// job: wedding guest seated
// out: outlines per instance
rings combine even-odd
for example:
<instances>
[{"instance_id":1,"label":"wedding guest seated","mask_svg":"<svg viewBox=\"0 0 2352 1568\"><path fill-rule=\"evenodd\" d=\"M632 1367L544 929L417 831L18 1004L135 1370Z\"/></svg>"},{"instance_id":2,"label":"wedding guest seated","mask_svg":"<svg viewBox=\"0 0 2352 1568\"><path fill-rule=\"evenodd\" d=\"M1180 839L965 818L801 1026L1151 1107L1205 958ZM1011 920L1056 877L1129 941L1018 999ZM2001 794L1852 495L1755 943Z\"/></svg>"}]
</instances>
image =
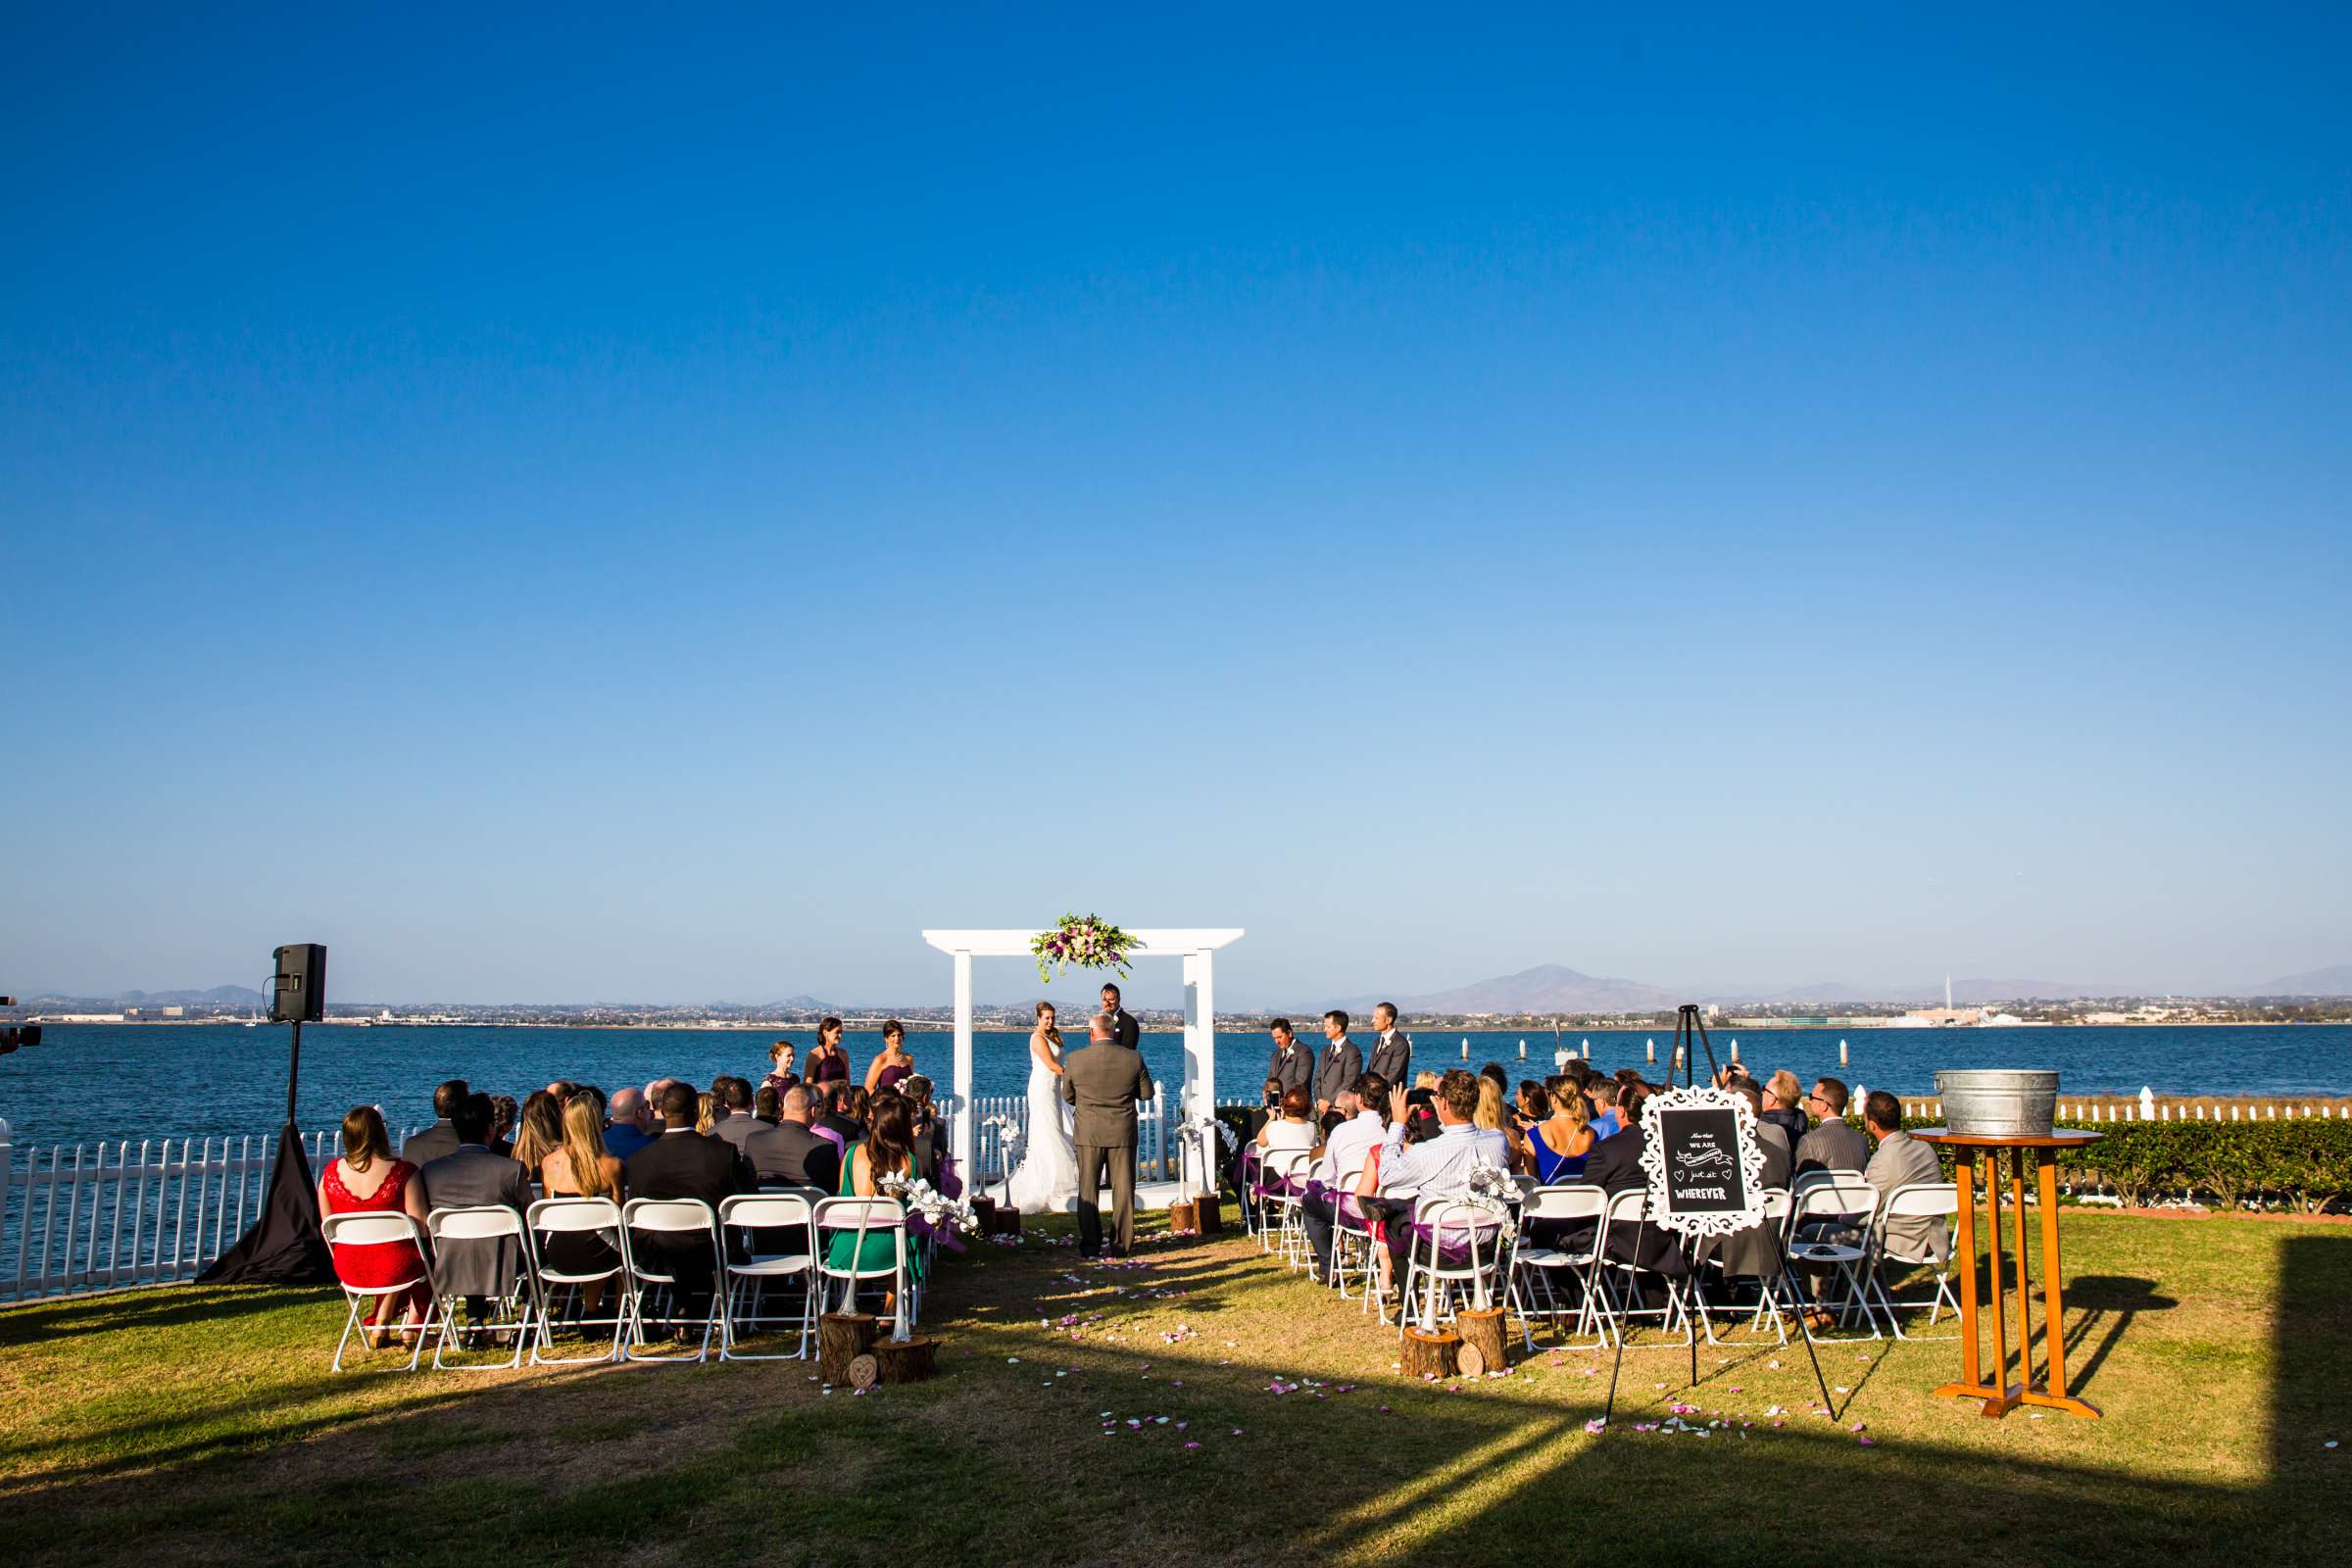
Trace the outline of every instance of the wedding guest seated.
<instances>
[{"instance_id":1,"label":"wedding guest seated","mask_svg":"<svg viewBox=\"0 0 2352 1568\"><path fill-rule=\"evenodd\" d=\"M900 1082L899 1091L908 1102L912 1148L916 1171L946 1194L947 1130L937 1117L932 1102L934 1087L928 1078L919 1074L909 1074Z\"/></svg>"},{"instance_id":2,"label":"wedding guest seated","mask_svg":"<svg viewBox=\"0 0 2352 1568\"><path fill-rule=\"evenodd\" d=\"M1507 1096L1509 1087L1507 1072L1498 1061L1487 1061L1478 1070L1478 1076L1494 1084L1498 1094Z\"/></svg>"},{"instance_id":3,"label":"wedding guest seated","mask_svg":"<svg viewBox=\"0 0 2352 1568\"><path fill-rule=\"evenodd\" d=\"M365 1104L348 1110L342 1124L343 1154L328 1163L318 1184L320 1213L382 1212L406 1213L421 1227L427 1212L416 1165L389 1153L389 1140L378 1110ZM424 1276L421 1253L415 1244L333 1247L333 1264L339 1280L354 1287L382 1289ZM421 1284L404 1294L377 1298L363 1326L365 1342L371 1350L382 1348L396 1319L410 1332L420 1326L427 1293Z\"/></svg>"},{"instance_id":4,"label":"wedding guest seated","mask_svg":"<svg viewBox=\"0 0 2352 1568\"><path fill-rule=\"evenodd\" d=\"M723 1109L718 1098L713 1092L703 1091L697 1097L694 1130L705 1137L714 1136L714 1130Z\"/></svg>"},{"instance_id":5,"label":"wedding guest seated","mask_svg":"<svg viewBox=\"0 0 2352 1568\"><path fill-rule=\"evenodd\" d=\"M763 1083L754 1093L754 1117L764 1127L772 1127L780 1119L781 1096L777 1090Z\"/></svg>"},{"instance_id":6,"label":"wedding guest seated","mask_svg":"<svg viewBox=\"0 0 2352 1568\"><path fill-rule=\"evenodd\" d=\"M1328 1135L1313 1171L1314 1180L1302 1201L1302 1218L1309 1245L1309 1254L1317 1268L1329 1265L1336 1216L1341 1202L1352 1203L1361 1173L1386 1136L1386 1108L1391 1087L1383 1075L1367 1071L1344 1092L1337 1103L1345 1117ZM1351 1216L1360 1220L1361 1208L1351 1208Z\"/></svg>"},{"instance_id":7,"label":"wedding guest seated","mask_svg":"<svg viewBox=\"0 0 2352 1568\"><path fill-rule=\"evenodd\" d=\"M1864 1102L1864 1127L1878 1146L1865 1168L1864 1177L1878 1191L1881 1201L1901 1186L1943 1180L1936 1151L1901 1129L1902 1112L1899 1099L1886 1091L1871 1091ZM1907 1256L1930 1256L1940 1264L1952 1254L1950 1221L1942 1215L1893 1217L1885 1221L1886 1247L1892 1251Z\"/></svg>"},{"instance_id":8,"label":"wedding guest seated","mask_svg":"<svg viewBox=\"0 0 2352 1568\"><path fill-rule=\"evenodd\" d=\"M870 1100L861 1087L844 1082L829 1085L826 1101L827 1106L815 1125L819 1132L830 1131L839 1141L846 1161L850 1148L867 1137Z\"/></svg>"},{"instance_id":9,"label":"wedding guest seated","mask_svg":"<svg viewBox=\"0 0 2352 1568\"><path fill-rule=\"evenodd\" d=\"M773 1088L779 1096L803 1080L795 1068L797 1049L790 1039L778 1039L772 1045L769 1054L772 1066L762 1082L764 1087Z\"/></svg>"},{"instance_id":10,"label":"wedding guest seated","mask_svg":"<svg viewBox=\"0 0 2352 1568\"><path fill-rule=\"evenodd\" d=\"M873 1097L873 1124L865 1139L853 1148L840 1177L839 1196L885 1197L880 1183L888 1176L913 1176L908 1106L904 1097L892 1091ZM855 1231L837 1232L827 1242L826 1265L836 1269L866 1268L886 1266L897 1243L889 1234L867 1235L861 1249ZM908 1246L905 1264L913 1280L922 1279L922 1250ZM883 1312L896 1310L896 1291L885 1292Z\"/></svg>"},{"instance_id":11,"label":"wedding guest seated","mask_svg":"<svg viewBox=\"0 0 2352 1568\"><path fill-rule=\"evenodd\" d=\"M1649 1185L1641 1161L1646 1131L1641 1123L1642 1108L1651 1090L1637 1074L1630 1082L1619 1082L1617 1109L1625 1124L1620 1132L1595 1144L1587 1158L1584 1181L1612 1195ZM1689 1260L1671 1233L1656 1225L1622 1224L1611 1227L1607 1251L1613 1259L1634 1263L1643 1270L1678 1279L1689 1275Z\"/></svg>"},{"instance_id":12,"label":"wedding guest seated","mask_svg":"<svg viewBox=\"0 0 2352 1568\"><path fill-rule=\"evenodd\" d=\"M742 1077L722 1074L712 1082L712 1096L718 1103L710 1133L738 1150L761 1125L753 1112L751 1084Z\"/></svg>"},{"instance_id":13,"label":"wedding guest seated","mask_svg":"<svg viewBox=\"0 0 2352 1568\"><path fill-rule=\"evenodd\" d=\"M472 1206L505 1206L523 1216L533 1199L528 1175L522 1165L487 1147L494 1114L490 1097L475 1092L467 1096L451 1117L460 1147L420 1167L418 1177L427 1210ZM511 1297L519 1277L522 1255L518 1238L452 1240L438 1245L435 1259L436 1280L444 1297L465 1297L468 1318L478 1323L487 1313L490 1303Z\"/></svg>"},{"instance_id":14,"label":"wedding guest seated","mask_svg":"<svg viewBox=\"0 0 2352 1568\"><path fill-rule=\"evenodd\" d=\"M1706 1238L1693 1250L1694 1261L1712 1256L1720 1262L1726 1282L1776 1279L1784 1268L1779 1226L1761 1220L1754 1225L1721 1238ZM1753 1079L1743 1077L1727 1087L1746 1101L1755 1116L1759 1147L1764 1156L1760 1184L1765 1190L1788 1188L1793 1165L1793 1150L1781 1126L1762 1120L1763 1095Z\"/></svg>"},{"instance_id":15,"label":"wedding guest seated","mask_svg":"<svg viewBox=\"0 0 2352 1568\"><path fill-rule=\"evenodd\" d=\"M1514 1094L1513 1112L1519 1130L1524 1134L1549 1117L1550 1111L1548 1093L1544 1084L1533 1079L1521 1080Z\"/></svg>"},{"instance_id":16,"label":"wedding guest seated","mask_svg":"<svg viewBox=\"0 0 2352 1568\"><path fill-rule=\"evenodd\" d=\"M1246 1108L1243 1113L1244 1124L1226 1174L1236 1195L1248 1195L1255 1178L1259 1163L1259 1138L1268 1121L1279 1117L1281 1102L1287 1086L1279 1079L1270 1075L1263 1083L1260 1104Z\"/></svg>"},{"instance_id":17,"label":"wedding guest seated","mask_svg":"<svg viewBox=\"0 0 2352 1568\"><path fill-rule=\"evenodd\" d=\"M1584 1090L1589 1108L1589 1119L1596 1142L1608 1139L1623 1130L1623 1122L1617 1110L1622 1088L1615 1079L1595 1076L1587 1081Z\"/></svg>"},{"instance_id":18,"label":"wedding guest seated","mask_svg":"<svg viewBox=\"0 0 2352 1568\"><path fill-rule=\"evenodd\" d=\"M1825 1077L1816 1081L1809 1105L1820 1121L1800 1138L1795 1148L1797 1174L1817 1170L1860 1172L1868 1165L1871 1151L1868 1141L1843 1118L1850 1098L1847 1086L1839 1079Z\"/></svg>"},{"instance_id":19,"label":"wedding guest seated","mask_svg":"<svg viewBox=\"0 0 2352 1568\"><path fill-rule=\"evenodd\" d=\"M651 1113L643 1091L632 1087L623 1087L613 1093L607 1106L608 1123L604 1141L609 1152L624 1161L651 1141L655 1135L650 1131Z\"/></svg>"},{"instance_id":20,"label":"wedding guest seated","mask_svg":"<svg viewBox=\"0 0 2352 1568\"><path fill-rule=\"evenodd\" d=\"M757 1183L741 1152L725 1142L696 1134L700 1098L691 1086L673 1080L663 1089L659 1106L664 1123L662 1135L624 1161L624 1182L631 1196L642 1199L695 1199L707 1203L714 1213L727 1196L756 1190ZM632 1232L631 1248L649 1250L663 1271L678 1278L679 1315L696 1319L709 1311L714 1266L710 1239L705 1233ZM698 1337L681 1328L676 1332L681 1339Z\"/></svg>"},{"instance_id":21,"label":"wedding guest seated","mask_svg":"<svg viewBox=\"0 0 2352 1568\"><path fill-rule=\"evenodd\" d=\"M1273 1155L1300 1152L1311 1152L1320 1142L1317 1128L1312 1118L1314 1106L1305 1090L1293 1089L1285 1092L1280 1115L1267 1120L1259 1135L1258 1144L1262 1165Z\"/></svg>"},{"instance_id":22,"label":"wedding guest seated","mask_svg":"<svg viewBox=\"0 0 2352 1568\"><path fill-rule=\"evenodd\" d=\"M751 1165L759 1186L766 1188L813 1188L826 1195L834 1195L839 1185L842 1150L812 1129L813 1098L807 1085L796 1085L781 1097L777 1123L760 1130L744 1142L742 1152Z\"/></svg>"},{"instance_id":23,"label":"wedding guest seated","mask_svg":"<svg viewBox=\"0 0 2352 1568\"><path fill-rule=\"evenodd\" d=\"M1533 1173L1533 1159L1526 1147L1526 1140L1505 1108L1504 1091L1494 1077L1482 1073L1478 1080L1478 1102L1473 1114L1473 1124L1482 1129L1497 1132L1504 1138L1509 1153L1504 1169L1514 1174Z\"/></svg>"},{"instance_id":24,"label":"wedding guest seated","mask_svg":"<svg viewBox=\"0 0 2352 1568\"><path fill-rule=\"evenodd\" d=\"M1792 1153L1809 1129L1809 1121L1802 1107L1802 1089L1795 1075L1786 1068L1773 1073L1763 1088L1765 1106L1760 1117L1783 1130Z\"/></svg>"},{"instance_id":25,"label":"wedding guest seated","mask_svg":"<svg viewBox=\"0 0 2352 1568\"><path fill-rule=\"evenodd\" d=\"M869 1095L885 1090L896 1089L912 1070L912 1058L904 1049L906 1031L903 1023L892 1018L883 1025L883 1049L871 1061L865 1075L863 1086Z\"/></svg>"},{"instance_id":26,"label":"wedding guest seated","mask_svg":"<svg viewBox=\"0 0 2352 1568\"><path fill-rule=\"evenodd\" d=\"M510 1155L537 1180L546 1155L563 1143L564 1102L545 1089L531 1092L522 1104Z\"/></svg>"},{"instance_id":27,"label":"wedding guest seated","mask_svg":"<svg viewBox=\"0 0 2352 1568\"><path fill-rule=\"evenodd\" d=\"M563 1108L561 1142L543 1155L538 1169L546 1197L607 1198L618 1205L626 1197L623 1161L608 1149L594 1097L576 1093ZM617 1265L620 1259L612 1242L603 1234L591 1232L552 1232L543 1236L539 1250L545 1266L558 1272L589 1275ZM598 1281L582 1288L584 1313L593 1315L601 1310L609 1282Z\"/></svg>"},{"instance_id":28,"label":"wedding guest seated","mask_svg":"<svg viewBox=\"0 0 2352 1568\"><path fill-rule=\"evenodd\" d=\"M1380 1156L1380 1193L1390 1221L1407 1219L1405 1204L1396 1195L1403 1189L1414 1193L1413 1212L1422 1211L1438 1200L1458 1199L1468 1194L1470 1171L1481 1160L1499 1169L1508 1169L1509 1146L1499 1131L1476 1127L1472 1121L1480 1102L1479 1077L1457 1069L1446 1071L1439 1081L1434 1103L1438 1135L1409 1148L1405 1146L1402 1125L1407 1106L1403 1091L1392 1091L1390 1123ZM1415 1225L1390 1222L1384 1229L1396 1278L1401 1279Z\"/></svg>"},{"instance_id":29,"label":"wedding guest seated","mask_svg":"<svg viewBox=\"0 0 2352 1568\"><path fill-rule=\"evenodd\" d=\"M1529 1152L1538 1181L1547 1184L1581 1181L1586 1167L1586 1157L1597 1139L1589 1121L1588 1102L1573 1079L1564 1076L1554 1080L1557 1087L1548 1092L1549 1114L1528 1132Z\"/></svg>"},{"instance_id":30,"label":"wedding guest seated","mask_svg":"<svg viewBox=\"0 0 2352 1568\"><path fill-rule=\"evenodd\" d=\"M436 1121L413 1135L404 1143L400 1157L416 1167L455 1151L460 1146L452 1116L472 1092L465 1079L452 1079L437 1085L431 1099Z\"/></svg>"},{"instance_id":31,"label":"wedding guest seated","mask_svg":"<svg viewBox=\"0 0 2352 1568\"><path fill-rule=\"evenodd\" d=\"M493 1152L512 1157L514 1133L519 1119L519 1105L513 1096L501 1094L490 1097L493 1112L493 1124L490 1132L488 1146Z\"/></svg>"}]
</instances>

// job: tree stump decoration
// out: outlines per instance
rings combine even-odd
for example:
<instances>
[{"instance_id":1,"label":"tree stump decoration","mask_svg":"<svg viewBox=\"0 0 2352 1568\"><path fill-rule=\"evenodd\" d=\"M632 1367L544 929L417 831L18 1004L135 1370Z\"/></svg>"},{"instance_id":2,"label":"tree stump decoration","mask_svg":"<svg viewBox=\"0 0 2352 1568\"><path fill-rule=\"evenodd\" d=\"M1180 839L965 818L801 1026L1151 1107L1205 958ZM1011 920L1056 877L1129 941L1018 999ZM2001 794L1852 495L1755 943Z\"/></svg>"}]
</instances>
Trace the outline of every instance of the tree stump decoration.
<instances>
[{"instance_id":1,"label":"tree stump decoration","mask_svg":"<svg viewBox=\"0 0 2352 1568\"><path fill-rule=\"evenodd\" d=\"M926 1380L932 1375L940 1342L932 1338L915 1337L905 1341L878 1338L869 1354L875 1363L879 1382L888 1385L907 1384Z\"/></svg>"},{"instance_id":2,"label":"tree stump decoration","mask_svg":"<svg viewBox=\"0 0 2352 1568\"><path fill-rule=\"evenodd\" d=\"M878 1320L871 1314L848 1313L826 1313L819 1318L817 1336L819 1376L826 1385L850 1382L852 1362L865 1353L874 1344L878 1330Z\"/></svg>"},{"instance_id":3,"label":"tree stump decoration","mask_svg":"<svg viewBox=\"0 0 2352 1568\"><path fill-rule=\"evenodd\" d=\"M1456 1359L1463 1376L1473 1376L1504 1369L1507 1365L1505 1315L1501 1308L1460 1311L1455 1315L1454 1328L1462 1343ZM1474 1354L1478 1364L1473 1368Z\"/></svg>"},{"instance_id":4,"label":"tree stump decoration","mask_svg":"<svg viewBox=\"0 0 2352 1568\"><path fill-rule=\"evenodd\" d=\"M1420 1380L1433 1375L1440 1378L1453 1377L1457 1371L1457 1353L1462 1341L1452 1332L1428 1332L1409 1326L1404 1332L1400 1349L1400 1370L1407 1379Z\"/></svg>"}]
</instances>

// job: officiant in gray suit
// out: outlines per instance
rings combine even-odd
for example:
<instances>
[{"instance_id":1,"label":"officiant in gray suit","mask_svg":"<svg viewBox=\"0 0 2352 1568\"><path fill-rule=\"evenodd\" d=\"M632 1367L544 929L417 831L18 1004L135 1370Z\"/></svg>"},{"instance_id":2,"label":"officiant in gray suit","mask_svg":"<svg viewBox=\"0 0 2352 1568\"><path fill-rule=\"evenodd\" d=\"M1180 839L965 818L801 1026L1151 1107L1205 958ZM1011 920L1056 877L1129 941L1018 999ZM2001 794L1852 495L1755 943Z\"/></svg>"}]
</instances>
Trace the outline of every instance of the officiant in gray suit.
<instances>
[{"instance_id":1,"label":"officiant in gray suit","mask_svg":"<svg viewBox=\"0 0 2352 1568\"><path fill-rule=\"evenodd\" d=\"M1109 1013L1098 1013L1089 1020L1090 1043L1065 1056L1060 1088L1062 1099L1074 1107L1072 1134L1077 1163L1077 1217L1081 1257L1098 1257L1103 1249L1098 1196L1106 1173L1113 1195L1113 1255L1126 1256L1133 1245L1139 1103L1152 1099L1156 1090L1140 1051L1118 1042L1119 1021Z\"/></svg>"}]
</instances>

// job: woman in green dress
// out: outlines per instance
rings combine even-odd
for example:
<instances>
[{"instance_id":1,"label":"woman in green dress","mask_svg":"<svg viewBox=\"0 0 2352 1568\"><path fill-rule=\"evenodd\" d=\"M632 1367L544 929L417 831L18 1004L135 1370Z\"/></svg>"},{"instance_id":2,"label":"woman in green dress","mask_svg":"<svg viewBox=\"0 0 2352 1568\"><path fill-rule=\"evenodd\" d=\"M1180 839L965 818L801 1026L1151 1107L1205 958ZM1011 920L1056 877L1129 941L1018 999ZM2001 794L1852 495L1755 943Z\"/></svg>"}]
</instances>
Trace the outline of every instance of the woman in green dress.
<instances>
[{"instance_id":1,"label":"woman in green dress","mask_svg":"<svg viewBox=\"0 0 2352 1568\"><path fill-rule=\"evenodd\" d=\"M853 1144L842 1167L839 1197L890 1197L880 1186L882 1178L893 1175L913 1177L911 1113L908 1102L893 1090L873 1096L869 1111L870 1129L865 1140ZM888 1268L895 1248L906 1244L905 1230L867 1233L860 1250L856 1230L836 1232L827 1246L826 1264L834 1270L848 1270L854 1265L860 1269ZM921 1279L922 1261L919 1250L906 1247L906 1267L912 1279ZM896 1311L895 1292L885 1299L885 1312Z\"/></svg>"}]
</instances>

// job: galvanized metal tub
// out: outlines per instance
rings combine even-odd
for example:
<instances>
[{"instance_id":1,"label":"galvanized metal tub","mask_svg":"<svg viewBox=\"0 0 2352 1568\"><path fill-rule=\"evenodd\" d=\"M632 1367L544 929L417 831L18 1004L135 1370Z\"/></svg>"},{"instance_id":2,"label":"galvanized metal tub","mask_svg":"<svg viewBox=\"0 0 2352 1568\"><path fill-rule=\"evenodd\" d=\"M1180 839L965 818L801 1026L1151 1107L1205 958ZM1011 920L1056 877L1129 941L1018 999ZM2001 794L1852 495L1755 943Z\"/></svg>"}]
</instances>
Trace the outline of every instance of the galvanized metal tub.
<instances>
[{"instance_id":1,"label":"galvanized metal tub","mask_svg":"<svg viewBox=\"0 0 2352 1568\"><path fill-rule=\"evenodd\" d=\"M2048 1136L2053 1130L2059 1075L2055 1070L1979 1069L1936 1071L1936 1080L1945 1126L1954 1133L1999 1136Z\"/></svg>"}]
</instances>

